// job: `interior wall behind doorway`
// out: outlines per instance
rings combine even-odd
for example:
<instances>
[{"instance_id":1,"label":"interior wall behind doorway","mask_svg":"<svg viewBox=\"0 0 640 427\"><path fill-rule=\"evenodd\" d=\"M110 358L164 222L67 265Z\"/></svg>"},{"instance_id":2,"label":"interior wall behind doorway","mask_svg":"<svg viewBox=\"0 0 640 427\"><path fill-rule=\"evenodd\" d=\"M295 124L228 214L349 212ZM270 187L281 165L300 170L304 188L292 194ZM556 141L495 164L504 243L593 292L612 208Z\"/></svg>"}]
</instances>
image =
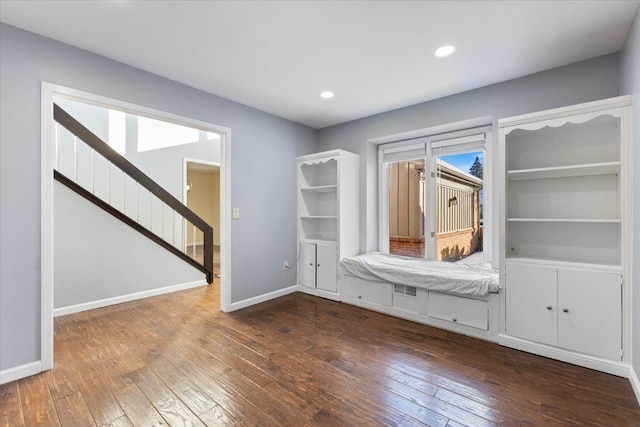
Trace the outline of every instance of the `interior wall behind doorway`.
<instances>
[{"instance_id":1,"label":"interior wall behind doorway","mask_svg":"<svg viewBox=\"0 0 640 427\"><path fill-rule=\"evenodd\" d=\"M187 181L192 185L187 194L187 207L193 211L202 218L214 228L214 245L220 245L220 177L219 168L217 171L205 172L191 170L187 166ZM192 229L187 229L187 244L190 245L194 243ZM195 245L203 245L201 232L196 234Z\"/></svg>"}]
</instances>

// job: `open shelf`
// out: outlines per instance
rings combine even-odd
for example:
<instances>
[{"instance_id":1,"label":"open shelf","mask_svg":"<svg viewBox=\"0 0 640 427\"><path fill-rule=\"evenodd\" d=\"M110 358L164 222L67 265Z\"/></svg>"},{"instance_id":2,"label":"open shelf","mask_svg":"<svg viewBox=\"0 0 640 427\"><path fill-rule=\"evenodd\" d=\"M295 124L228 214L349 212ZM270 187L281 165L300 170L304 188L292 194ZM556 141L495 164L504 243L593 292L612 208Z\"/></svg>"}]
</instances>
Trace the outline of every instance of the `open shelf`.
<instances>
[{"instance_id":1,"label":"open shelf","mask_svg":"<svg viewBox=\"0 0 640 427\"><path fill-rule=\"evenodd\" d=\"M514 129L506 135L506 171L538 171L544 174L548 173L571 174L592 173L580 171L584 166L611 163L619 163L622 159L620 155L620 118L604 114L582 123L573 123L569 122L557 127L544 126L536 130ZM571 170L569 166L576 166L575 170ZM531 172L534 176L539 172Z\"/></svg>"},{"instance_id":2,"label":"open shelf","mask_svg":"<svg viewBox=\"0 0 640 427\"><path fill-rule=\"evenodd\" d=\"M300 239L300 242L303 243L336 243L336 240L327 239L311 238L303 238L305 239Z\"/></svg>"},{"instance_id":3,"label":"open shelf","mask_svg":"<svg viewBox=\"0 0 640 427\"><path fill-rule=\"evenodd\" d=\"M620 172L621 164L620 160L612 162L594 163L587 164L573 165L527 169L511 170L507 172L507 179L511 181L522 180L558 178L583 176L617 174Z\"/></svg>"},{"instance_id":4,"label":"open shelf","mask_svg":"<svg viewBox=\"0 0 640 427\"><path fill-rule=\"evenodd\" d=\"M316 188L337 186L337 159L326 159L325 161L316 163L307 163L301 164L299 169L300 189L307 188Z\"/></svg>"},{"instance_id":5,"label":"open shelf","mask_svg":"<svg viewBox=\"0 0 640 427\"><path fill-rule=\"evenodd\" d=\"M505 259L509 262L520 262L528 264L535 264L546 265L550 263L565 267L582 268L589 268L597 270L603 270L620 271L622 267L619 262L611 261L610 263L604 262L586 262L580 259L575 259L567 257L529 257L517 255L511 255L507 254Z\"/></svg>"},{"instance_id":6,"label":"open shelf","mask_svg":"<svg viewBox=\"0 0 640 427\"><path fill-rule=\"evenodd\" d=\"M301 191L316 192L320 193L325 192L336 192L337 190L337 185L322 185L320 186L314 186L304 187L300 189Z\"/></svg>"},{"instance_id":7,"label":"open shelf","mask_svg":"<svg viewBox=\"0 0 640 427\"><path fill-rule=\"evenodd\" d=\"M337 190L337 186L331 185L327 186L306 187L310 190L304 192L301 188L299 200L299 216L307 218L337 218L338 211ZM333 191L326 189L332 187Z\"/></svg>"},{"instance_id":8,"label":"open shelf","mask_svg":"<svg viewBox=\"0 0 640 427\"><path fill-rule=\"evenodd\" d=\"M559 221L555 219L545 220L522 218L521 220L507 221L505 251L508 258L517 256L526 258L548 260L563 260L577 262L598 264L617 265L621 264L621 246L620 242L621 220L571 220Z\"/></svg>"},{"instance_id":9,"label":"open shelf","mask_svg":"<svg viewBox=\"0 0 640 427\"><path fill-rule=\"evenodd\" d=\"M603 219L595 218L597 219L581 218L507 218L507 222L537 222L560 223L609 223L614 224L622 222L620 219Z\"/></svg>"},{"instance_id":10,"label":"open shelf","mask_svg":"<svg viewBox=\"0 0 640 427\"><path fill-rule=\"evenodd\" d=\"M506 194L506 216L508 221L569 222L615 222L620 219L620 177L611 174L592 175L570 176L550 179L512 180L507 183Z\"/></svg>"},{"instance_id":11,"label":"open shelf","mask_svg":"<svg viewBox=\"0 0 640 427\"><path fill-rule=\"evenodd\" d=\"M338 221L336 216L300 216L301 225L300 234L299 236L300 240L313 240L330 242L329 241L335 242L338 236L337 229L337 225Z\"/></svg>"}]
</instances>

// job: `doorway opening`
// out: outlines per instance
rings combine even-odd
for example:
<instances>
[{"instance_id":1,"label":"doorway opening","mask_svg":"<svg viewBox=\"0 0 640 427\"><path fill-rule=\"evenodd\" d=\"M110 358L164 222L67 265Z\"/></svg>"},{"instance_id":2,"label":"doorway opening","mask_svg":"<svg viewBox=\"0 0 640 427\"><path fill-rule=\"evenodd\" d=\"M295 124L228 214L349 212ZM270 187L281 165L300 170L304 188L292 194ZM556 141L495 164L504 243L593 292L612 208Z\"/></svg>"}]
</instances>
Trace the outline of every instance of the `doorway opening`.
<instances>
[{"instance_id":1,"label":"doorway opening","mask_svg":"<svg viewBox=\"0 0 640 427\"><path fill-rule=\"evenodd\" d=\"M219 163L196 159L184 158L183 175L183 203L191 210L213 227L214 231L213 238L214 244L213 255L214 277L214 284L219 284L220 274L220 168ZM191 223L185 221L184 240L184 252L202 264L204 255L203 233Z\"/></svg>"},{"instance_id":2,"label":"doorway opening","mask_svg":"<svg viewBox=\"0 0 640 427\"><path fill-rule=\"evenodd\" d=\"M118 153L147 158L146 162L139 163L141 171L151 176L144 168L154 165L161 156L177 160L176 188L166 182L167 176L161 174L156 181L175 197L182 200L183 174L182 166L184 155L177 154L178 145L185 146L190 144L184 140L173 146L166 145L160 148L141 143L146 131L147 141L155 138L149 126L150 122L162 122L178 128L190 128L198 134L198 140L209 144L211 151L215 140L218 154L217 160L219 171L219 218L220 224L216 239L219 245L219 266L216 271L220 276L219 283L220 310L228 312L231 308L230 246L224 242L231 242L230 215L226 215L225 207L230 205L230 129L205 122L49 83L43 81L41 95L41 251L41 371L53 368L53 351L55 268L54 257L56 237L54 231L54 180L53 173L59 165L57 156L60 146L56 147L56 123L53 119L54 102L65 100L90 108L94 107L101 108L111 119L98 123L84 122L91 131L107 140L110 132L114 135L112 149ZM177 221L161 221L165 214L155 215L152 201L148 204L140 203L141 211L134 216L146 218L155 235L172 228L174 249L181 250L184 245L182 225ZM122 194L104 193L122 201L122 213L132 217L131 209L138 204L125 200L128 185L125 180ZM78 162L74 176L77 181L87 178L82 165ZM84 158L82 152L74 148L69 151L76 160ZM199 152L188 156L203 159L211 158ZM131 126L133 116L140 118ZM134 133L138 137L136 142L131 137ZM85 187L86 183L77 183ZM148 212L144 213L145 205Z\"/></svg>"}]
</instances>

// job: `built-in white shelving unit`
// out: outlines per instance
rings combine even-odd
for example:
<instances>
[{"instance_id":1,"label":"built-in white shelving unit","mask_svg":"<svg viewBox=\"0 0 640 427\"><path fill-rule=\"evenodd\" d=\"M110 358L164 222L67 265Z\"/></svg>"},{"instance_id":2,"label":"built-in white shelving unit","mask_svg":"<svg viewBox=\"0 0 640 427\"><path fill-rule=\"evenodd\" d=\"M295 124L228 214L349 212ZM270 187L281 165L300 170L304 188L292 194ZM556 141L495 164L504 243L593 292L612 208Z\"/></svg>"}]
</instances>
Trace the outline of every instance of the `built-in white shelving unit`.
<instances>
[{"instance_id":1,"label":"built-in white shelving unit","mask_svg":"<svg viewBox=\"0 0 640 427\"><path fill-rule=\"evenodd\" d=\"M624 371L630 340L624 325L629 324L627 295L623 278L629 274L630 232L629 124L631 99L626 96L500 120L500 144L504 177L502 184L501 264L505 291L501 342L507 345L618 374Z\"/></svg>"},{"instance_id":2,"label":"built-in white shelving unit","mask_svg":"<svg viewBox=\"0 0 640 427\"><path fill-rule=\"evenodd\" d=\"M359 250L359 195L358 187L359 156L342 150L334 150L305 156L298 157L298 236L299 244L298 279L299 290L319 296L339 300L341 292L339 261L346 256L356 255Z\"/></svg>"}]
</instances>

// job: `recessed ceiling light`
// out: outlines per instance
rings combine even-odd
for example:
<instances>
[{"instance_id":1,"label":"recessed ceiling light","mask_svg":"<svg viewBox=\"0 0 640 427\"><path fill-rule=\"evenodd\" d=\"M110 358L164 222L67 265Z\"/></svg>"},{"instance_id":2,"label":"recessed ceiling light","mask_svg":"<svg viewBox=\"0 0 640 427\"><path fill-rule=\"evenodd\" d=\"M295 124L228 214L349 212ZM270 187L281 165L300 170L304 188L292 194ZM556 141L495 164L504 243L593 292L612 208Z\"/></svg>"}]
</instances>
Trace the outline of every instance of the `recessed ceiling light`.
<instances>
[{"instance_id":1,"label":"recessed ceiling light","mask_svg":"<svg viewBox=\"0 0 640 427\"><path fill-rule=\"evenodd\" d=\"M334 97L334 93L330 91L324 91L320 93L320 96L324 99L329 99Z\"/></svg>"},{"instance_id":2,"label":"recessed ceiling light","mask_svg":"<svg viewBox=\"0 0 640 427\"><path fill-rule=\"evenodd\" d=\"M440 57L445 57L451 55L456 50L455 46L451 45L446 45L439 48L434 52L435 56Z\"/></svg>"}]
</instances>

